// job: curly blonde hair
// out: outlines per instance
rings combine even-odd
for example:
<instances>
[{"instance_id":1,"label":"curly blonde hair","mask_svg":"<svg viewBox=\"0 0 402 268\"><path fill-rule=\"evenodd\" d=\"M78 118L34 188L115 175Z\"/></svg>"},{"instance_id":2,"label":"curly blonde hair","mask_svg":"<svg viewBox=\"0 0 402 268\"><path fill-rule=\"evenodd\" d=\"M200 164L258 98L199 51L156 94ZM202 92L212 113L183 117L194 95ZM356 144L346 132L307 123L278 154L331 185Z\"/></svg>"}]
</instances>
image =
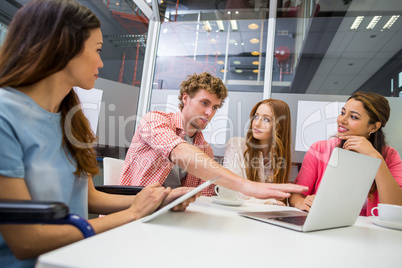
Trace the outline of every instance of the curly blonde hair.
<instances>
[{"instance_id":1,"label":"curly blonde hair","mask_svg":"<svg viewBox=\"0 0 402 268\"><path fill-rule=\"evenodd\" d=\"M221 107L223 104L225 99L228 95L228 91L220 78L212 76L210 73L204 72L200 74L187 75L187 80L183 81L180 85L179 105L180 110L182 110L184 106L182 99L183 99L183 94L186 93L192 98L198 93L198 91L202 89L214 94L218 95L219 99L221 99Z\"/></svg>"}]
</instances>

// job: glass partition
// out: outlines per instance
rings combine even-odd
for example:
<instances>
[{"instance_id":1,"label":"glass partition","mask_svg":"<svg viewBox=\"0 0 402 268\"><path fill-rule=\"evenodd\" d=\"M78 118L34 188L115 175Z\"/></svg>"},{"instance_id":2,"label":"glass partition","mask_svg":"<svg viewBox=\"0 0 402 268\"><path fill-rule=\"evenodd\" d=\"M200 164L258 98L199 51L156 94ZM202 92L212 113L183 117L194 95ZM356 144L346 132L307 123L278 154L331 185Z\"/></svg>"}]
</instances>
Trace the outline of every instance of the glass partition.
<instances>
[{"instance_id":1,"label":"glass partition","mask_svg":"<svg viewBox=\"0 0 402 268\"><path fill-rule=\"evenodd\" d=\"M286 59L277 58L276 66L274 66L273 92L315 94L349 95L356 91L372 91L387 96L399 97L400 87L396 84L401 68L401 21L399 17L402 9L400 4L395 1L384 1L371 0L367 1L319 1L310 13L314 15L307 23L301 18L278 18L276 32L275 47L289 47L285 52L290 51L290 56ZM274 86L276 81L289 81L289 83L281 87ZM284 39L292 37L294 42ZM292 33L286 37L287 32ZM303 37L298 40L298 35Z\"/></svg>"},{"instance_id":2,"label":"glass partition","mask_svg":"<svg viewBox=\"0 0 402 268\"><path fill-rule=\"evenodd\" d=\"M270 1L218 1L214 4L210 1L180 1L173 5L166 4L159 39L159 43L154 74L153 92L159 94L164 90L178 90L179 84L189 74L206 71L223 79L229 90L229 109L232 113L227 128L226 137L237 136L244 136L247 125L246 119L253 104L240 99L233 93L246 94L255 93L260 94L268 90L271 96L287 101L291 105L294 144L296 137L298 100L330 102L344 102L354 91L373 91L388 97L399 97L401 93L401 21L400 17L401 7L396 1L362 0L322 0L318 1L277 1L275 17L268 17ZM273 47L267 42L268 26L271 22L275 24ZM395 124L389 124L388 135L393 145L397 146L393 136ZM305 151L296 151L295 161L301 161ZM161 104L152 103L156 98L152 96L150 109L160 108ZM269 82L265 80L265 72L272 70L272 78ZM233 113L237 108L241 110L235 117ZM334 122L323 120L324 126ZM396 115L392 113L390 121L393 122ZM244 104L233 103L232 99L238 101ZM309 139L308 146L316 139ZM331 120L340 112L336 111Z\"/></svg>"},{"instance_id":3,"label":"glass partition","mask_svg":"<svg viewBox=\"0 0 402 268\"><path fill-rule=\"evenodd\" d=\"M290 104L292 112L293 137L296 135L298 101L343 101L355 91L373 91L386 96L390 101L392 112L386 131L390 144L402 152L401 127L397 125L402 93L401 13L402 7L399 0L274 0L221 0L217 1L181 0L176 1L158 1L161 26L154 69L144 71L153 74L153 84L144 90L152 91L150 109L166 107L168 98L162 99L155 95L167 92L176 95L180 83L189 74L206 71L223 79L229 90L228 112L231 116L226 126L221 119L220 126L225 129L225 139L234 136L244 136L249 112L254 103L266 96L282 99ZM100 73L100 78L132 86L138 91L141 84L148 34L149 20L132 0L89 0L80 2L93 10L101 20L104 37L102 56L105 66ZM0 38L4 37L5 27L0 24ZM215 153L219 155L224 151L218 148ZM296 156L300 153L299 160L305 153L296 151ZM20 5L28 0L19 0ZM152 9L151 1L146 2ZM269 10L272 5L277 10Z\"/></svg>"},{"instance_id":4,"label":"glass partition","mask_svg":"<svg viewBox=\"0 0 402 268\"><path fill-rule=\"evenodd\" d=\"M266 57L268 16L267 7L261 10L247 9L234 10L226 8L215 10L192 10L169 12L161 26L155 68L150 110L164 110L174 112L179 110L177 97L179 93L179 85L189 74L207 72L222 79L229 90L229 97L225 102L225 106L219 111L207 128L203 132L205 137L214 149L215 155L223 155L224 146L228 138L234 136L244 136L248 123L248 115L253 105L262 98ZM243 92L248 92L247 100L243 97Z\"/></svg>"},{"instance_id":5,"label":"glass partition","mask_svg":"<svg viewBox=\"0 0 402 268\"><path fill-rule=\"evenodd\" d=\"M189 74L198 73L206 71L222 79L229 85L234 85L229 90L242 91L255 91L262 92L262 87L265 62L267 20L202 20L197 21L185 21L162 23L159 40L153 89L178 89L180 84Z\"/></svg>"},{"instance_id":6,"label":"glass partition","mask_svg":"<svg viewBox=\"0 0 402 268\"><path fill-rule=\"evenodd\" d=\"M7 25L4 24L0 22L0 47L3 43L7 32Z\"/></svg>"},{"instance_id":7,"label":"glass partition","mask_svg":"<svg viewBox=\"0 0 402 268\"><path fill-rule=\"evenodd\" d=\"M402 7L398 1L359 0L330 1L323 0L309 6L306 2L300 3L292 16L282 16L286 11L278 9L278 14L282 12L276 21L275 46L275 59L273 63L272 97L285 100L290 106L292 113L292 122L293 138L295 145L294 161L301 162L305 152L313 142L328 138L336 133L336 118L343 103L352 94L357 91L369 91L378 93L387 97L391 108L391 116L384 130L389 144L402 153L402 128L398 122L402 100L398 98L402 92L401 82L402 62L401 53L402 23L400 18ZM302 116L300 107L304 107L303 112L310 111ZM311 18L307 19L302 15L311 14ZM276 56L279 51L283 51L282 55Z\"/></svg>"}]
</instances>

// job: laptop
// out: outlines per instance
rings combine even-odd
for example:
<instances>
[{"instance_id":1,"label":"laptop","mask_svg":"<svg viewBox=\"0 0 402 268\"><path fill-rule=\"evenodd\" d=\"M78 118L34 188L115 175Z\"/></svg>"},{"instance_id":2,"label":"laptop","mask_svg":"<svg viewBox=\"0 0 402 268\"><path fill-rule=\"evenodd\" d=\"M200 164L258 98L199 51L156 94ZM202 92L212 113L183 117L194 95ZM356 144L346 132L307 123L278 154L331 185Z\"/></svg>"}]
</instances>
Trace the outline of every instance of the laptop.
<instances>
[{"instance_id":1,"label":"laptop","mask_svg":"<svg viewBox=\"0 0 402 268\"><path fill-rule=\"evenodd\" d=\"M142 219L142 222L146 223L165 213L177 205L188 199L214 183L221 177L219 176L218 176L203 183L197 187L180 197L156 211L150 215Z\"/></svg>"},{"instance_id":2,"label":"laptop","mask_svg":"<svg viewBox=\"0 0 402 268\"><path fill-rule=\"evenodd\" d=\"M333 151L312 205L309 212L287 210L267 212L241 212L240 215L249 218L303 232L307 232L325 229L350 226L354 224L364 204L381 162L381 160L376 158L339 148L335 148Z\"/></svg>"}]
</instances>

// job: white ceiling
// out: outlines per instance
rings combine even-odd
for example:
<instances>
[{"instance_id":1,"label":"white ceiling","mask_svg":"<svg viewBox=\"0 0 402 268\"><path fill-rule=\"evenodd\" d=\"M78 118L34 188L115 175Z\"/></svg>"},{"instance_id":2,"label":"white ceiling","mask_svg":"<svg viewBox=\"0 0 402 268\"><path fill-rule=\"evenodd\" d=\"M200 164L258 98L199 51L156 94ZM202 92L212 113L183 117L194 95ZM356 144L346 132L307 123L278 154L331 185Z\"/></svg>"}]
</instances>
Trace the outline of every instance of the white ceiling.
<instances>
[{"instance_id":1,"label":"white ceiling","mask_svg":"<svg viewBox=\"0 0 402 268\"><path fill-rule=\"evenodd\" d=\"M327 94L337 94L348 95L353 92L367 81L371 77L402 48L402 15L389 30L381 31L382 27L392 15L401 15L402 4L400 0L387 0L383 1L371 0L366 0L362 1L353 1L350 6L327 51L306 93ZM384 15L374 29L370 30L365 28L375 15ZM356 16L362 16L366 16L357 30L351 30L350 28Z\"/></svg>"}]
</instances>

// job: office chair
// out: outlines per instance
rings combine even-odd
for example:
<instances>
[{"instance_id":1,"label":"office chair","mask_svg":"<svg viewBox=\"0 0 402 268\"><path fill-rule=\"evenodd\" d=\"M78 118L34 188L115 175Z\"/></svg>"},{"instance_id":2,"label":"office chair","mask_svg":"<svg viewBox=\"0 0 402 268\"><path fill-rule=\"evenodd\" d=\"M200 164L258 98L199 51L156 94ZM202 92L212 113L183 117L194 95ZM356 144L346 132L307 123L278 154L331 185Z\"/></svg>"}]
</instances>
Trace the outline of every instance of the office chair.
<instances>
[{"instance_id":1,"label":"office chair","mask_svg":"<svg viewBox=\"0 0 402 268\"><path fill-rule=\"evenodd\" d=\"M118 185L121 173L122 167L123 169L124 160L110 157L104 157L103 160L103 171L104 185Z\"/></svg>"},{"instance_id":2,"label":"office chair","mask_svg":"<svg viewBox=\"0 0 402 268\"><path fill-rule=\"evenodd\" d=\"M30 200L12 200L0 199L0 224L69 224L78 228L84 236L85 239L96 234L89 222L77 215L73 214L69 214L69 207L65 204L61 202L36 201Z\"/></svg>"},{"instance_id":3,"label":"office chair","mask_svg":"<svg viewBox=\"0 0 402 268\"><path fill-rule=\"evenodd\" d=\"M103 157L103 173L104 185L94 187L99 191L105 192L110 194L131 195L135 195L139 192L145 187L141 186L126 186L118 185L122 168L124 163L124 160L108 157Z\"/></svg>"}]
</instances>

